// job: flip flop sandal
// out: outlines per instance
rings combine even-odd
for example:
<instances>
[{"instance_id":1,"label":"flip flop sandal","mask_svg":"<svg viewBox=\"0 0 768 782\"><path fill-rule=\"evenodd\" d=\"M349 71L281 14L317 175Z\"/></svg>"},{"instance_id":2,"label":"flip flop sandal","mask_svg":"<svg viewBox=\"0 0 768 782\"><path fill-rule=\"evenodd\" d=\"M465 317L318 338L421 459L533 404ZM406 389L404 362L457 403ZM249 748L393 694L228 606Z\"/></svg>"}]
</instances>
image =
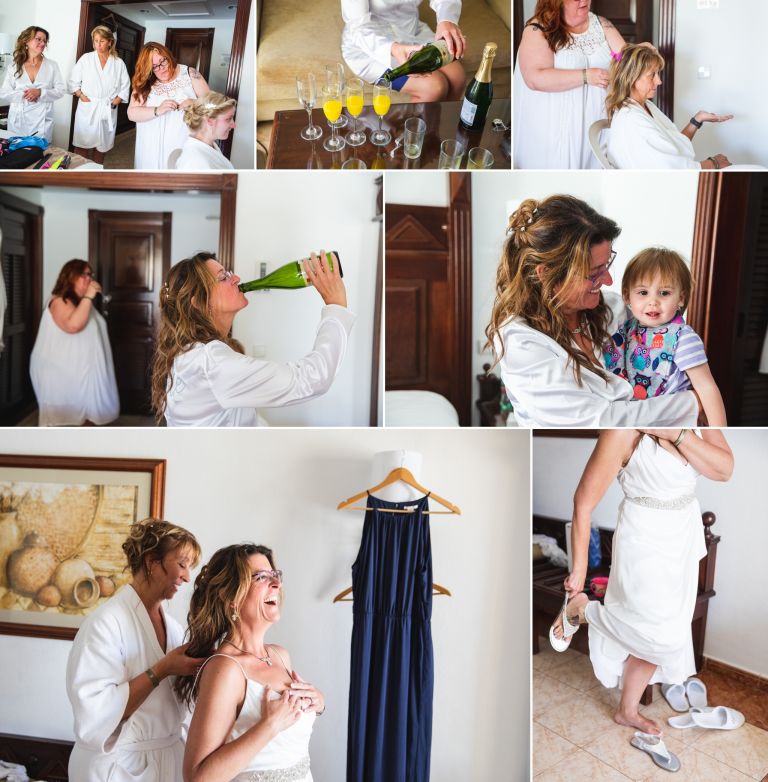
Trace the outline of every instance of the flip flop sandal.
<instances>
[{"instance_id":1,"label":"flip flop sandal","mask_svg":"<svg viewBox=\"0 0 768 782\"><path fill-rule=\"evenodd\" d=\"M637 731L634 735L630 742L632 746L648 754L656 765L667 771L674 772L679 771L681 766L679 758L668 750L660 736Z\"/></svg>"},{"instance_id":2,"label":"flip flop sandal","mask_svg":"<svg viewBox=\"0 0 768 782\"><path fill-rule=\"evenodd\" d=\"M703 681L694 677L690 677L685 683L685 693L692 708L698 708L702 709L707 707L707 689Z\"/></svg>"},{"instance_id":3,"label":"flip flop sandal","mask_svg":"<svg viewBox=\"0 0 768 782\"><path fill-rule=\"evenodd\" d=\"M673 727L680 729L686 729L696 727L706 729L733 730L741 727L745 721L744 715L740 712L728 707L720 706L718 707L709 707L704 709L694 708L688 714L678 717L670 717L667 722Z\"/></svg>"},{"instance_id":4,"label":"flip flop sandal","mask_svg":"<svg viewBox=\"0 0 768 782\"><path fill-rule=\"evenodd\" d=\"M682 684L661 684L661 691L664 698L673 709L678 712L688 712L690 705L686 696L686 687Z\"/></svg>"},{"instance_id":5,"label":"flip flop sandal","mask_svg":"<svg viewBox=\"0 0 768 782\"><path fill-rule=\"evenodd\" d=\"M567 614L567 605L571 595L566 591L565 597L561 611L559 615L562 617L563 636L559 638L554 635L555 625L554 621L550 628L549 635L549 641L554 650L558 652L563 652L570 646L571 638L579 628L579 624L573 625L568 621Z\"/></svg>"}]
</instances>

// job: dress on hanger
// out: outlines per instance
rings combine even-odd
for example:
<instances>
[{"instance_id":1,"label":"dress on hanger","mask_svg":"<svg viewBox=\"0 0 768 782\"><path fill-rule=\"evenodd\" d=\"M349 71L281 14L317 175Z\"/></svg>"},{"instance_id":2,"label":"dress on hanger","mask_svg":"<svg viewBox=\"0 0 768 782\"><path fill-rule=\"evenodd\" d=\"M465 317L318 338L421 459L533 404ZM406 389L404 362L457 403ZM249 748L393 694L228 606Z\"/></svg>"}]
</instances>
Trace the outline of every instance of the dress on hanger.
<instances>
[{"instance_id":1,"label":"dress on hanger","mask_svg":"<svg viewBox=\"0 0 768 782\"><path fill-rule=\"evenodd\" d=\"M354 596L347 754L347 782L429 782L434 670L431 631L432 590L432 564L427 495L414 500L390 502L369 494L360 550L351 570ZM392 509L414 509L408 514L386 512Z\"/></svg>"},{"instance_id":2,"label":"dress on hanger","mask_svg":"<svg viewBox=\"0 0 768 782\"><path fill-rule=\"evenodd\" d=\"M692 643L691 626L698 588L698 562L706 553L700 506L694 494L698 472L655 442L650 436L644 435L618 478L625 496L619 508L619 517L614 535L611 570L604 602L590 601L585 609L589 632L590 656L596 676L605 687L619 687L626 659L630 655L658 665L649 683L681 683L696 672Z\"/></svg>"}]
</instances>

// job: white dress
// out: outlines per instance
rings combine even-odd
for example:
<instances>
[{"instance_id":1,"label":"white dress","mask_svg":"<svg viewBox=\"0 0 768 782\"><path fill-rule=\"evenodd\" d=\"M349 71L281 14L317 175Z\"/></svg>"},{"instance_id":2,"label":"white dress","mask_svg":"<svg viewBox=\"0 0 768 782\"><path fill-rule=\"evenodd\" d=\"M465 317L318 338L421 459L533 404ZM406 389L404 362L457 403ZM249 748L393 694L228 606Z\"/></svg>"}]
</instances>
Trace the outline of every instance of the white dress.
<instances>
[{"instance_id":1,"label":"white dress","mask_svg":"<svg viewBox=\"0 0 768 782\"><path fill-rule=\"evenodd\" d=\"M66 92L66 85L56 62L45 57L33 83L23 66L19 76L15 75L15 65L11 60L7 65L5 76L0 92L0 98L9 100L8 129L11 134L24 136L35 134L51 142L53 133L54 117L54 101L62 97ZM29 88L41 89L41 95L35 103L23 99L23 94Z\"/></svg>"},{"instance_id":2,"label":"white dress","mask_svg":"<svg viewBox=\"0 0 768 782\"><path fill-rule=\"evenodd\" d=\"M149 120L136 123L135 169L167 169L169 154L175 150L182 147L188 136L188 126L183 122L183 110L167 111ZM186 65L178 64L178 77L166 83L155 81L143 106L153 108L170 99L180 103L188 98L193 100L197 97Z\"/></svg>"},{"instance_id":3,"label":"white dress","mask_svg":"<svg viewBox=\"0 0 768 782\"><path fill-rule=\"evenodd\" d=\"M425 44L434 40L434 32L424 23L420 21L418 8L422 0L341 0L344 28L342 34L341 48L343 57L350 70L365 81L372 83L382 76L385 71L397 64L391 54L392 42ZM430 0L429 4L436 14L437 23L448 21L458 24L461 11L461 0Z\"/></svg>"},{"instance_id":4,"label":"white dress","mask_svg":"<svg viewBox=\"0 0 768 782\"><path fill-rule=\"evenodd\" d=\"M611 163L618 169L690 169L699 170L702 166L696 161L693 144L652 101L646 101L645 106L650 110L651 115L637 102L630 100L628 104L619 109L613 116L607 135L607 155Z\"/></svg>"},{"instance_id":5,"label":"white dress","mask_svg":"<svg viewBox=\"0 0 768 782\"><path fill-rule=\"evenodd\" d=\"M514 167L534 169L596 169L601 167L592 152L588 136L589 127L596 121L606 117L605 105L606 89L587 85L564 91L548 92L531 89L525 82L519 64L519 56L513 78ZM611 51L599 18L590 12L588 29L584 33L573 34L571 43L554 53L554 67L559 69L608 68L611 60Z\"/></svg>"},{"instance_id":6,"label":"white dress","mask_svg":"<svg viewBox=\"0 0 768 782\"><path fill-rule=\"evenodd\" d=\"M80 331L73 334L64 331L56 325L50 310L50 300L46 305L30 360L30 374L39 408L39 426L78 426L88 421L101 425L111 422L119 416L119 400L110 344L105 320L92 306L87 325Z\"/></svg>"},{"instance_id":7,"label":"white dress","mask_svg":"<svg viewBox=\"0 0 768 782\"><path fill-rule=\"evenodd\" d=\"M231 782L312 782L313 778L310 770L309 743L316 716L315 712L303 712L297 722L279 733L248 762L247 766L234 777ZM238 659L224 654L215 654L208 658L225 657L236 663L242 672L246 682L245 698L240 712L227 739L227 743L235 740L256 724L261 719L261 702L263 695L264 685L247 677ZM282 694L272 690L270 700L278 700Z\"/></svg>"},{"instance_id":8,"label":"white dress","mask_svg":"<svg viewBox=\"0 0 768 782\"><path fill-rule=\"evenodd\" d=\"M161 648L147 611L132 586L127 585L87 617L76 635L68 660L66 675L67 693L74 712L75 745L69 760L69 779L83 782L182 782L183 744L181 738L181 725L186 712L172 692L173 677L166 677L125 721L121 719L129 696L129 681L142 673L183 642L183 631L180 625L161 608L165 622L167 640L165 651Z\"/></svg>"},{"instance_id":9,"label":"white dress","mask_svg":"<svg viewBox=\"0 0 768 782\"><path fill-rule=\"evenodd\" d=\"M606 688L619 686L628 654L659 666L649 682L680 683L696 672L692 643L691 626L697 594L699 561L706 553L700 506L694 494L698 475L695 469L658 445L648 436L643 436L626 466L620 471L618 479L625 496L619 508L619 516L613 540L612 562L604 604L591 600L586 609L589 632L590 656L596 676Z\"/></svg>"},{"instance_id":10,"label":"white dress","mask_svg":"<svg viewBox=\"0 0 768 782\"><path fill-rule=\"evenodd\" d=\"M635 400L631 385L624 379L606 371L607 381L590 371L582 370L582 387L577 384L567 353L557 342L526 324L520 317L505 323L501 330L505 353L500 363L502 380L514 409L514 416L519 426L548 427L695 426L699 408L692 391L644 400ZM626 312L623 302L617 294L610 292L602 294L613 315L608 327L608 333L615 333ZM602 364L602 355L596 354Z\"/></svg>"},{"instance_id":11,"label":"white dress","mask_svg":"<svg viewBox=\"0 0 768 782\"><path fill-rule=\"evenodd\" d=\"M176 161L175 169L196 170L229 170L235 168L232 164L223 154L217 146L212 146L196 138L189 136L184 143L181 154Z\"/></svg>"},{"instance_id":12,"label":"white dress","mask_svg":"<svg viewBox=\"0 0 768 782\"><path fill-rule=\"evenodd\" d=\"M168 426L232 426L249 427L259 425L260 421L256 408L285 406L310 400L328 391L340 367L355 317L347 308L335 304L323 307L312 353L303 358L289 363L272 362L241 355L219 340L204 344L198 343L175 359L172 371L172 385L167 397L165 417Z\"/></svg>"},{"instance_id":13,"label":"white dress","mask_svg":"<svg viewBox=\"0 0 768 782\"><path fill-rule=\"evenodd\" d=\"M108 152L114 145L118 108L110 104L116 97L120 97L124 103L128 101L130 92L130 81L125 64L120 58L108 56L103 69L97 53L93 51L83 55L73 68L68 83L68 89L71 94L81 90L89 98L88 102L78 100L73 132L73 145L82 148L95 148L100 152Z\"/></svg>"}]
</instances>

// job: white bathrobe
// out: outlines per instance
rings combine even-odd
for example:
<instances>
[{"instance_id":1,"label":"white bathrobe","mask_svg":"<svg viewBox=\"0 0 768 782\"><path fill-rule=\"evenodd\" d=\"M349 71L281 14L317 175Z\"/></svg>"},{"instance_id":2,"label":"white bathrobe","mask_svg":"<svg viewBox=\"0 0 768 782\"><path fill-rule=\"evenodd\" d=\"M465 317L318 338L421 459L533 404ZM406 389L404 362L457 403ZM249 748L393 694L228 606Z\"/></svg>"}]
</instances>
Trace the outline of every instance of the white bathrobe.
<instances>
[{"instance_id":1,"label":"white bathrobe","mask_svg":"<svg viewBox=\"0 0 768 782\"><path fill-rule=\"evenodd\" d=\"M391 56L391 46L393 42L426 44L434 40L434 32L420 20L418 10L421 0L341 0L344 27L341 46L344 59L351 70L366 82L373 83L389 68L397 64ZM457 24L461 13L461 0L430 0L429 5L436 12L437 22L449 21Z\"/></svg>"},{"instance_id":2,"label":"white bathrobe","mask_svg":"<svg viewBox=\"0 0 768 782\"><path fill-rule=\"evenodd\" d=\"M73 708L75 743L69 762L69 779L83 782L181 782L184 749L181 737L181 725L186 710L178 702L171 688L173 677L164 678L135 712L123 721L122 716L129 697L129 681L153 666L167 653L183 643L183 631L180 625L163 610L167 638L165 650L161 648L147 611L132 586L127 585L85 619L76 636L69 656L66 674L67 693Z\"/></svg>"},{"instance_id":3,"label":"white bathrobe","mask_svg":"<svg viewBox=\"0 0 768 782\"><path fill-rule=\"evenodd\" d=\"M645 101L651 115L640 105L631 99L628 104L614 114L607 135L607 155L612 164L618 169L700 169L701 165L695 159L695 153L691 140L681 133L668 117L650 101Z\"/></svg>"},{"instance_id":4,"label":"white bathrobe","mask_svg":"<svg viewBox=\"0 0 768 782\"><path fill-rule=\"evenodd\" d=\"M66 92L66 85L56 62L45 57L34 82L30 80L29 76L23 66L19 76L15 76L15 66L12 61L8 66L0 93L0 97L9 101L8 129L12 134L23 136L35 134L51 142L53 133L54 101L62 97ZM24 92L30 88L42 89L38 101L32 102L23 99Z\"/></svg>"},{"instance_id":5,"label":"white bathrobe","mask_svg":"<svg viewBox=\"0 0 768 782\"><path fill-rule=\"evenodd\" d=\"M181 154L176 162L175 168L187 170L229 170L235 168L232 164L223 154L217 146L212 146L191 136L184 143Z\"/></svg>"},{"instance_id":6,"label":"white bathrobe","mask_svg":"<svg viewBox=\"0 0 768 782\"><path fill-rule=\"evenodd\" d=\"M118 96L125 102L129 101L130 79L124 62L119 58L110 56L102 69L97 52L93 51L83 55L73 68L68 83L68 92L73 93L80 89L89 99L88 103L78 100L73 133L73 146L90 149L95 147L99 152L108 152L114 145L118 108L110 103Z\"/></svg>"}]
</instances>

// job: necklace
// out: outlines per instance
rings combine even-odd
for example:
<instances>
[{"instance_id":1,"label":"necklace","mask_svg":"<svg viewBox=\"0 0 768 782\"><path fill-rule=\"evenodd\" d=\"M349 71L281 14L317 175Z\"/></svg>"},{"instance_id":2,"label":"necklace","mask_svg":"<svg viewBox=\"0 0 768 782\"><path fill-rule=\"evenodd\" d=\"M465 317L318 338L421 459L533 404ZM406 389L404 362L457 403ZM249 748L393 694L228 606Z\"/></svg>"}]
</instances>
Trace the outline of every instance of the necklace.
<instances>
[{"instance_id":1,"label":"necklace","mask_svg":"<svg viewBox=\"0 0 768 782\"><path fill-rule=\"evenodd\" d=\"M258 656L254 653L240 647L236 645L232 640L227 641L235 648L244 653L254 657L258 660L270 667L274 664L273 663L270 656L268 647L264 646L267 653L265 657Z\"/></svg>"},{"instance_id":2,"label":"necklace","mask_svg":"<svg viewBox=\"0 0 768 782\"><path fill-rule=\"evenodd\" d=\"M574 335L578 335L586 332L588 327L588 323L587 322L586 317L582 316L580 320L580 324L577 328L573 329L569 329L570 333Z\"/></svg>"}]
</instances>

